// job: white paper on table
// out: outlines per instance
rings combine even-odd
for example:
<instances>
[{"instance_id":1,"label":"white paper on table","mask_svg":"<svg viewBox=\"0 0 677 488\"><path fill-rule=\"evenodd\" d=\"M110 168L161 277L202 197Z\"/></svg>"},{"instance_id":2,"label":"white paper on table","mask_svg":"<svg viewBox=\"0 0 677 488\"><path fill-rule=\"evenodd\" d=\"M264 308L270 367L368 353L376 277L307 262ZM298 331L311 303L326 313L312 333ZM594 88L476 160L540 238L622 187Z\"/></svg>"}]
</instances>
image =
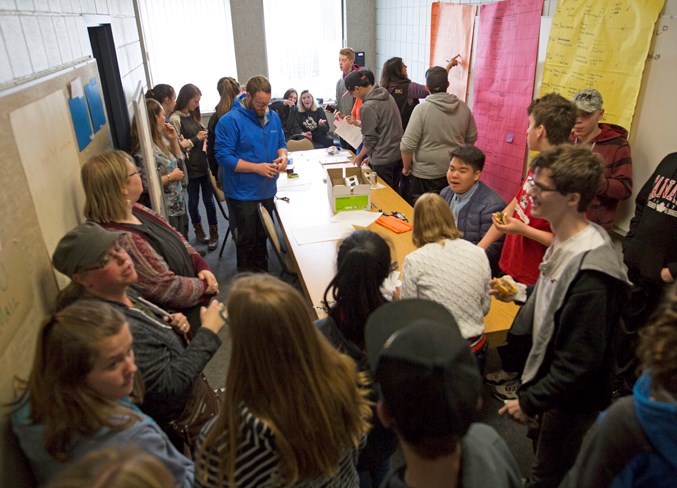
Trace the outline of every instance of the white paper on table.
<instances>
[{"instance_id":1,"label":"white paper on table","mask_svg":"<svg viewBox=\"0 0 677 488\"><path fill-rule=\"evenodd\" d=\"M284 191L300 189L310 187L311 183L307 177L288 178L288 175L279 175L277 182L277 187L278 191Z\"/></svg>"},{"instance_id":2,"label":"white paper on table","mask_svg":"<svg viewBox=\"0 0 677 488\"><path fill-rule=\"evenodd\" d=\"M356 148L361 144L363 140L361 130L360 128L349 123L342 119L335 119L334 121L336 128L334 133L346 141L352 146Z\"/></svg>"},{"instance_id":3,"label":"white paper on table","mask_svg":"<svg viewBox=\"0 0 677 488\"><path fill-rule=\"evenodd\" d=\"M370 225L383 214L380 212L374 212L362 210L356 210L354 211L339 212L330 220L333 222L342 223L346 223L357 226L366 227Z\"/></svg>"},{"instance_id":4,"label":"white paper on table","mask_svg":"<svg viewBox=\"0 0 677 488\"><path fill-rule=\"evenodd\" d=\"M323 165L338 164L350 162L350 161L349 157L342 155L331 155L333 156L328 156L325 158L320 159L320 164Z\"/></svg>"},{"instance_id":5,"label":"white paper on table","mask_svg":"<svg viewBox=\"0 0 677 488\"><path fill-rule=\"evenodd\" d=\"M333 224L327 224L295 228L291 230L298 244L301 245L327 241L339 240L345 237L354 231L354 229L351 225L344 223L335 223Z\"/></svg>"}]
</instances>

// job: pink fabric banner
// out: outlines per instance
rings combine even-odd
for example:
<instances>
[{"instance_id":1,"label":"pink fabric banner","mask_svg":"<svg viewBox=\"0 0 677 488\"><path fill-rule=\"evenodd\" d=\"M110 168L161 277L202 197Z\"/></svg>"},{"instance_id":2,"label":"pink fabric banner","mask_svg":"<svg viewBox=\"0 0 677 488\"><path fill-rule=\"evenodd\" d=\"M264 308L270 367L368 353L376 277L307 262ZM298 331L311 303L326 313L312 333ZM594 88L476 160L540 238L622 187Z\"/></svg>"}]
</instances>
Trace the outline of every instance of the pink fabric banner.
<instances>
[{"instance_id":1,"label":"pink fabric banner","mask_svg":"<svg viewBox=\"0 0 677 488\"><path fill-rule=\"evenodd\" d=\"M526 110L532 100L539 38L540 18L544 0L506 0L492 4L481 6L474 76L474 94L472 111L477 124L479 135L476 145L486 153L486 162L482 175L482 181L494 189L509 203L514 197L521 181L525 164L528 118Z\"/></svg>"},{"instance_id":2,"label":"pink fabric banner","mask_svg":"<svg viewBox=\"0 0 677 488\"><path fill-rule=\"evenodd\" d=\"M453 57L459 54L459 64L450 70L449 77L450 85L447 92L455 95L460 99L467 102L469 76L470 70L474 22L477 7L469 5L456 5L436 2L432 4L431 11L430 66L446 66Z\"/></svg>"}]
</instances>

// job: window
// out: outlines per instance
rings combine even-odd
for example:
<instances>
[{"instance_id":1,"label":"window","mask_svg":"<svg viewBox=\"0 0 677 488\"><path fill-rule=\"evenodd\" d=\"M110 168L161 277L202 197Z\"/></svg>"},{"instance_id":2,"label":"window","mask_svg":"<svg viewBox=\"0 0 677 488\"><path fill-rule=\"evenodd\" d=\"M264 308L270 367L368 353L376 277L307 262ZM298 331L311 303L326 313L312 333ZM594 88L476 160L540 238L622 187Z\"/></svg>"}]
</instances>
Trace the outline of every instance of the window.
<instances>
[{"instance_id":1,"label":"window","mask_svg":"<svg viewBox=\"0 0 677 488\"><path fill-rule=\"evenodd\" d=\"M138 2L151 79L151 87L159 83L171 84L178 94L181 87L189 82L194 84L202 91L201 112L211 112L220 99L216 87L217 81L224 76L231 76L237 79L237 69L235 56L230 5L230 0L140 0Z\"/></svg>"},{"instance_id":2,"label":"window","mask_svg":"<svg viewBox=\"0 0 677 488\"><path fill-rule=\"evenodd\" d=\"M316 98L331 99L335 97L336 82L341 75L338 63L338 53L342 46L342 0L289 0L282 2L278 0L263 0L267 46L268 71L274 97L281 97L288 88L295 88L299 94L307 88Z\"/></svg>"}]
</instances>

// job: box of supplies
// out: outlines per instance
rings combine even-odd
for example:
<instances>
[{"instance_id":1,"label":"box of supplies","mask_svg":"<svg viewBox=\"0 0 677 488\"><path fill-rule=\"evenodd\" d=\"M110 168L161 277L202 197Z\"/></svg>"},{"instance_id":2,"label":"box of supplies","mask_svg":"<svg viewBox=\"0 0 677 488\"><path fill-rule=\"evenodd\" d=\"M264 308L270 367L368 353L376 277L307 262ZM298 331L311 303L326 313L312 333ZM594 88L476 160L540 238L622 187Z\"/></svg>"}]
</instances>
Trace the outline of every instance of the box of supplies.
<instances>
[{"instance_id":1,"label":"box of supplies","mask_svg":"<svg viewBox=\"0 0 677 488\"><path fill-rule=\"evenodd\" d=\"M369 180L367 179L360 168L354 167L346 168L330 168L326 170L328 175L327 182L328 196L334 212L354 210L369 210L371 205L370 196L371 188Z\"/></svg>"}]
</instances>

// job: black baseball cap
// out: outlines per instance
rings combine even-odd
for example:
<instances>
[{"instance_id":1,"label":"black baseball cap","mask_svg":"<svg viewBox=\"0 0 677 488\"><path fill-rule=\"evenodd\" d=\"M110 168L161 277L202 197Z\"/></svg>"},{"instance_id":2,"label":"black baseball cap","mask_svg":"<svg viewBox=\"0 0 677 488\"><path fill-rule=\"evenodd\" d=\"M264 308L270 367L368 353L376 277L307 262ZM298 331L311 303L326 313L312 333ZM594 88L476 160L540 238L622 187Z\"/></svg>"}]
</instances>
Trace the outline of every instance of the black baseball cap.
<instances>
[{"instance_id":1,"label":"black baseball cap","mask_svg":"<svg viewBox=\"0 0 677 488\"><path fill-rule=\"evenodd\" d=\"M440 389L443 393L443 410L452 414L426 419L426 429L431 436L443 431L462 437L476 417L478 403L481 393L481 379L476 361L466 340L462 337L455 318L444 306L432 301L421 299L404 299L385 304L377 309L370 315L365 328L365 342L369 364L376 381L384 384L397 385L400 380L389 375L387 358L410 364L440 383ZM382 391L387 406L397 395L388 398L388 392ZM414 400L424 404L431 399L419 398Z\"/></svg>"},{"instance_id":2,"label":"black baseball cap","mask_svg":"<svg viewBox=\"0 0 677 488\"><path fill-rule=\"evenodd\" d=\"M353 71L348 74L345 79L345 86L348 91L352 91L356 86L360 86L365 87L371 85L373 85L375 81L374 74L369 70L362 69L358 71Z\"/></svg>"},{"instance_id":3,"label":"black baseball cap","mask_svg":"<svg viewBox=\"0 0 677 488\"><path fill-rule=\"evenodd\" d=\"M124 232L108 230L93 222L87 222L73 228L60 240L52 257L53 266L59 271L70 278L81 269L94 265L102 259L108 250Z\"/></svg>"}]
</instances>

